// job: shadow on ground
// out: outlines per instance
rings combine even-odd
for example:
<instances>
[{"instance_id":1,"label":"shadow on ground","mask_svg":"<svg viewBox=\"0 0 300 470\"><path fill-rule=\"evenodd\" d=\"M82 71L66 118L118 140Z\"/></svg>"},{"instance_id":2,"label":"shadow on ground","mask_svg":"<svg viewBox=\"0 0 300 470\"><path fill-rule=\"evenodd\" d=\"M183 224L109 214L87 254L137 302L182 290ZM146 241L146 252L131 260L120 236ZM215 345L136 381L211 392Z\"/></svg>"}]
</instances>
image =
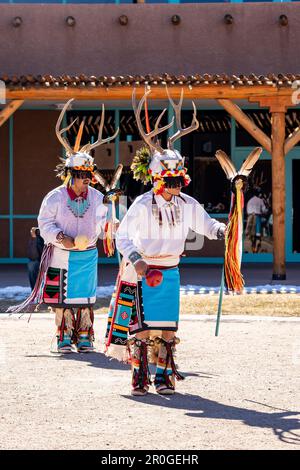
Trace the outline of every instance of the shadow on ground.
<instances>
[{"instance_id":1,"label":"shadow on ground","mask_svg":"<svg viewBox=\"0 0 300 470\"><path fill-rule=\"evenodd\" d=\"M245 408L236 407L227 405L195 395L177 393L173 396L165 397L153 394L149 394L145 397L136 397L125 395L121 395L125 398L133 401L145 403L149 405L184 410L187 416L195 418L202 418L222 420L237 420L250 427L257 427L267 429L271 429L275 435L281 441L289 444L300 445L300 420L295 418L293 419L286 419L292 416L300 415L300 412L286 411L271 413L261 412Z\"/></svg>"},{"instance_id":2,"label":"shadow on ground","mask_svg":"<svg viewBox=\"0 0 300 470\"><path fill-rule=\"evenodd\" d=\"M32 358L45 358L57 360L61 361L66 360L76 361L81 363L85 363L89 366L98 368L102 369L121 370L130 370L131 367L130 364L123 363L115 359L109 358L103 353L95 352L88 353L88 354L79 353L66 354L53 353L45 354L26 355L23 357ZM219 375L206 372L201 372L199 371L195 372L183 371L182 374L186 377L192 377L210 379ZM151 364L150 369L151 374L155 374L155 365Z\"/></svg>"},{"instance_id":3,"label":"shadow on ground","mask_svg":"<svg viewBox=\"0 0 300 470\"><path fill-rule=\"evenodd\" d=\"M68 354L50 353L47 355L43 354L39 355L25 355L25 357L35 358L51 358L58 361L76 361L81 363L85 363L86 365L102 369L121 370L126 370L130 369L130 365L118 361L114 359L110 359L102 353L96 352L85 353L87 354L74 353Z\"/></svg>"}]
</instances>

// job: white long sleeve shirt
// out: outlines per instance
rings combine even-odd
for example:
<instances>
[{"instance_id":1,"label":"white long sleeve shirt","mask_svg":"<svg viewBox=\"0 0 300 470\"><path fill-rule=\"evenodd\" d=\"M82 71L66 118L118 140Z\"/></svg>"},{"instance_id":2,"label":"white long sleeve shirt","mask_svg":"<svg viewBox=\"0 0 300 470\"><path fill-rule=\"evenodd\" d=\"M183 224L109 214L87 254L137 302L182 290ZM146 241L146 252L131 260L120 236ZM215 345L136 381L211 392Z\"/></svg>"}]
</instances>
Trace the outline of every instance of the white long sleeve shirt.
<instances>
[{"instance_id":1,"label":"white long sleeve shirt","mask_svg":"<svg viewBox=\"0 0 300 470\"><path fill-rule=\"evenodd\" d=\"M86 202L87 200L87 206L83 216L78 216L73 213L70 207L70 198L66 187L62 185L56 188L47 194L44 199L41 206L38 218L38 224L41 235L46 243L51 243L61 248L61 244L57 243L56 237L61 230L66 235L74 238L78 235L85 235L89 241L89 246L94 246L101 233L105 226L107 212L107 208L103 203L103 196L99 191L89 186ZM72 204L76 204L76 201Z\"/></svg>"},{"instance_id":2,"label":"white long sleeve shirt","mask_svg":"<svg viewBox=\"0 0 300 470\"><path fill-rule=\"evenodd\" d=\"M146 257L157 257L170 256L178 258L178 263L180 255L183 253L186 239L190 229L211 239L217 239L217 232L220 227L225 227L225 225L210 217L200 204L193 198L185 194L181 194L181 197L174 196L170 202L166 201L162 196L158 195L154 196L157 206L161 213L161 227L157 215L157 211L153 213L153 192L149 191L136 199L129 209L122 221L116 235L116 244L118 249L128 261L129 255L133 252L137 252ZM176 220L176 224L172 225L172 220Z\"/></svg>"},{"instance_id":3,"label":"white long sleeve shirt","mask_svg":"<svg viewBox=\"0 0 300 470\"><path fill-rule=\"evenodd\" d=\"M262 198L256 197L258 196L254 196L248 201L247 206L247 211L248 215L251 214L262 215L266 213L267 211L266 205L265 204Z\"/></svg>"}]
</instances>

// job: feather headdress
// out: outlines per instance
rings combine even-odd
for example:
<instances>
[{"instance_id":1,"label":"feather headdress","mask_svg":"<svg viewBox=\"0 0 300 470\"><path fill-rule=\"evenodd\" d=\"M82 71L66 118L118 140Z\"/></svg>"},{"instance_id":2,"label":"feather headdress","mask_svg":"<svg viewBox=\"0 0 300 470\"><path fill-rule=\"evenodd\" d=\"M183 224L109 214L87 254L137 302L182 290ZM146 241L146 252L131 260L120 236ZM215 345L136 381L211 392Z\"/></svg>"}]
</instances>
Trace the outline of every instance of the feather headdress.
<instances>
[{"instance_id":1,"label":"feather headdress","mask_svg":"<svg viewBox=\"0 0 300 470\"><path fill-rule=\"evenodd\" d=\"M93 183L97 182L104 188L105 192L104 202L110 202L112 208L111 215L106 224L103 243L105 252L108 256L112 256L115 250L113 229L116 219L115 203L122 191L116 188L122 172L123 165L119 164L116 169L111 182L109 184L106 179L97 168L90 153L95 148L111 141L118 135L119 127L113 135L105 139L102 138L105 118L105 111L104 104L102 104L102 112L99 126L97 142L84 144L86 145L81 146L81 140L85 123L84 119L81 123L76 138L74 148L72 148L67 138L62 134L71 128L77 119L71 122L72 123L63 129L60 129L64 116L73 98L64 105L56 124L56 134L58 139L64 147L66 151L66 158L60 158L61 162L56 168L57 174L64 182L66 186L70 184L73 170L90 171Z\"/></svg>"},{"instance_id":2,"label":"feather headdress","mask_svg":"<svg viewBox=\"0 0 300 470\"><path fill-rule=\"evenodd\" d=\"M70 129L77 120L77 118L71 122L68 126L62 129L60 127L66 112L71 103L75 99L70 99L63 107L56 124L55 130L58 140L63 146L66 152L66 158L60 158L61 163L57 165L56 170L58 178L59 177L63 180L65 185L69 184L72 176L71 171L74 170L90 171L93 177L96 168L93 157L89 154L93 149L101 145L112 141L117 135L119 131L119 127L113 135L105 139L102 138L105 116L105 108L103 103L102 106L102 111L97 140L93 143L88 143L82 146L81 147L81 142L84 126L85 128L85 121L83 120L80 125L76 138L74 147L73 149L64 133Z\"/></svg>"},{"instance_id":3,"label":"feather headdress","mask_svg":"<svg viewBox=\"0 0 300 470\"><path fill-rule=\"evenodd\" d=\"M165 187L164 178L173 177L182 177L185 186L190 183L190 179L184 166L184 159L179 152L174 147L175 141L199 127L199 123L196 116L196 108L193 102L193 116L191 125L183 129L181 119L181 111L183 100L183 88L181 91L180 99L177 104L171 99L168 89L166 88L167 94L171 105L175 113L177 131L172 136L168 138L167 149L162 148L162 147L157 139L158 135L172 127L174 123L174 116L171 122L162 127L158 127L166 110L165 108L159 116L152 131L148 128L146 133L141 120L141 113L144 103L146 109L146 100L151 90L146 91L138 104L136 101L136 89L133 90L132 101L133 107L137 124L140 134L146 145L135 154L131 168L134 174L134 178L141 181L145 184L152 181L154 185L154 192L158 194L162 193Z\"/></svg>"}]
</instances>

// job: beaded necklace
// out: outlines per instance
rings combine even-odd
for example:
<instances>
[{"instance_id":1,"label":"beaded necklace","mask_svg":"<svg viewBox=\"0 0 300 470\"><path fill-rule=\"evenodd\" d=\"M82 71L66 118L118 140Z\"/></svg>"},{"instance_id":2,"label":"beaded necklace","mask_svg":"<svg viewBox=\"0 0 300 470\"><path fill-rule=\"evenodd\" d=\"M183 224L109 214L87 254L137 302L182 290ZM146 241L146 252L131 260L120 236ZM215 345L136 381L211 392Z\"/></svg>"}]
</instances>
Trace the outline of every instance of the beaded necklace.
<instances>
[{"instance_id":1,"label":"beaded necklace","mask_svg":"<svg viewBox=\"0 0 300 470\"><path fill-rule=\"evenodd\" d=\"M71 211L75 217L79 217L82 218L88 209L90 205L90 203L87 196L87 193L77 196L75 192L70 188L68 188L68 197L67 206Z\"/></svg>"}]
</instances>

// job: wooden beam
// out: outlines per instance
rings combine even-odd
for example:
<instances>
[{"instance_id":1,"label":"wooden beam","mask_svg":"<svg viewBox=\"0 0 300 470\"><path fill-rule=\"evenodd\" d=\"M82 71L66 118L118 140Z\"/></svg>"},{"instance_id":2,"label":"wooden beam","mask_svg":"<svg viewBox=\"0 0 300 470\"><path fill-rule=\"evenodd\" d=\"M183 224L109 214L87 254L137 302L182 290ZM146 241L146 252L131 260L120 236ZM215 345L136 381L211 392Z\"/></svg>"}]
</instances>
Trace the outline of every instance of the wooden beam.
<instances>
[{"instance_id":1,"label":"wooden beam","mask_svg":"<svg viewBox=\"0 0 300 470\"><path fill-rule=\"evenodd\" d=\"M115 85L107 87L94 87L90 86L82 87L65 87L43 86L39 88L33 87L27 87L23 89L7 88L6 93L7 99L42 100L60 100L64 101L73 98L80 100L131 100L134 83L127 86L121 86ZM287 87L283 88L279 88L271 86L263 85L242 86L205 84L197 86L191 86L183 84L182 86L176 85L169 85L173 98L179 99L182 87L184 90L184 99L247 99L252 96L258 97L273 96L283 96L292 103L292 89ZM151 86L152 92L149 99L167 99L165 86L152 84ZM141 97L144 92L144 85L137 86L137 97Z\"/></svg>"},{"instance_id":2,"label":"wooden beam","mask_svg":"<svg viewBox=\"0 0 300 470\"><path fill-rule=\"evenodd\" d=\"M5 108L0 111L0 127L4 124L15 111L23 104L24 100L13 100L7 104Z\"/></svg>"},{"instance_id":3,"label":"wooden beam","mask_svg":"<svg viewBox=\"0 0 300 470\"><path fill-rule=\"evenodd\" d=\"M231 101L227 99L226 100L222 99L218 99L218 101L229 114L234 117L239 124L245 128L245 130L265 148L267 152L271 153L272 149L271 143L271 139L260 129L256 125L236 104Z\"/></svg>"},{"instance_id":4,"label":"wooden beam","mask_svg":"<svg viewBox=\"0 0 300 470\"><path fill-rule=\"evenodd\" d=\"M298 126L293 132L293 133L288 136L285 141L284 147L284 151L285 155L300 141L300 129Z\"/></svg>"},{"instance_id":5,"label":"wooden beam","mask_svg":"<svg viewBox=\"0 0 300 470\"><path fill-rule=\"evenodd\" d=\"M269 108L271 113L277 112L281 112L286 113L287 107L291 107L292 103L290 102L290 98L282 96L272 97L265 97L253 96L248 98L250 102L258 102L261 107L265 107ZM285 141L284 146L284 154L286 155L300 140L300 129L298 126L291 135L289 135Z\"/></svg>"},{"instance_id":6,"label":"wooden beam","mask_svg":"<svg viewBox=\"0 0 300 470\"><path fill-rule=\"evenodd\" d=\"M284 147L285 137L285 112L273 112L272 115L272 203L273 225L273 280L286 280L285 254L285 171Z\"/></svg>"},{"instance_id":7,"label":"wooden beam","mask_svg":"<svg viewBox=\"0 0 300 470\"><path fill-rule=\"evenodd\" d=\"M271 96L273 97L267 96L263 97L259 96L252 96L250 97L249 98L249 102L258 102L260 106L261 107L265 107L269 108L271 113L274 112L286 112L287 108L293 106L292 100L291 97L283 96Z\"/></svg>"}]
</instances>

